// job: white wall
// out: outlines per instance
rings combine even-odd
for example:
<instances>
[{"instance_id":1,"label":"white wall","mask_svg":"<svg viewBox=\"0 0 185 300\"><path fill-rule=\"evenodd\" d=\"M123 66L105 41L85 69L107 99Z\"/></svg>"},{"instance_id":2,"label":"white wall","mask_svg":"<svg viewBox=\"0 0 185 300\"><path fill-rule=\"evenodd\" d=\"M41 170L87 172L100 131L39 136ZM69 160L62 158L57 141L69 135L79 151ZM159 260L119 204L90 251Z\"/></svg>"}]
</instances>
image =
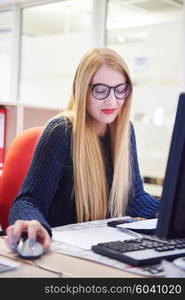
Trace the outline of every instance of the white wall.
<instances>
[{"instance_id":1,"label":"white wall","mask_svg":"<svg viewBox=\"0 0 185 300\"><path fill-rule=\"evenodd\" d=\"M53 35L33 37L24 36L23 41L23 60L22 64L23 70L22 75L21 98L21 102L42 103L50 105L60 105L61 107L65 107L70 94L72 82L77 65L85 52L90 48L90 35L85 32L79 32L77 33L73 33Z\"/></svg>"},{"instance_id":2,"label":"white wall","mask_svg":"<svg viewBox=\"0 0 185 300\"><path fill-rule=\"evenodd\" d=\"M181 82L182 70L182 24L180 20L167 23L162 23L145 27L123 30L118 33L124 36L139 32L144 32L148 35L145 40L138 42L115 44L109 46L118 51L125 59L128 64L134 83L133 103L132 112L132 117L135 127L137 139L139 159L142 175L154 177L163 177L164 175L173 125ZM139 57L144 57L145 61L142 67L137 67L136 62Z\"/></svg>"}]
</instances>

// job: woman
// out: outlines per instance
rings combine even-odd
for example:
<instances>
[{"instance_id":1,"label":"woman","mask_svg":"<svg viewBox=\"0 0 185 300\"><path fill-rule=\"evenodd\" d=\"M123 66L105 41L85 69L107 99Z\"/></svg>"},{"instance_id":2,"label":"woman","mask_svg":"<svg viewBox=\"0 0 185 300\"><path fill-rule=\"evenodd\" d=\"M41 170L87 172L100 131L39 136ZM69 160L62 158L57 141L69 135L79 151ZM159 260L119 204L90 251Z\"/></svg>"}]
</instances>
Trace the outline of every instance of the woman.
<instances>
[{"instance_id":1,"label":"woman","mask_svg":"<svg viewBox=\"0 0 185 300\"><path fill-rule=\"evenodd\" d=\"M126 215L150 218L155 215L159 207L159 202L144 191L138 165L135 138L133 126L129 121L132 93L132 83L127 66L122 57L112 50L107 48L97 48L89 51L82 59L77 69L74 79L72 93L67 109L48 123L37 145L32 162L22 187L14 201L9 217L10 225L7 230L7 240L10 248L14 250L23 230L28 232L28 237L33 241L37 239L42 243L44 248L49 249L51 233L51 228L72 223Z\"/></svg>"}]
</instances>

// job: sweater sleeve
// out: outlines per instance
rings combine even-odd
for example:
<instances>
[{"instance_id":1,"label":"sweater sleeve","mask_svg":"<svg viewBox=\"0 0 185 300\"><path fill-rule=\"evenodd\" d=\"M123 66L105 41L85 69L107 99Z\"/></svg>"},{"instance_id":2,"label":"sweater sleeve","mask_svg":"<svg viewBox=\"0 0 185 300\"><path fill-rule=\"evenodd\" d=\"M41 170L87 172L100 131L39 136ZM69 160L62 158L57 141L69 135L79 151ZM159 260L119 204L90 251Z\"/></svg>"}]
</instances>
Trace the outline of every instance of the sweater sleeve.
<instances>
[{"instance_id":1,"label":"sweater sleeve","mask_svg":"<svg viewBox=\"0 0 185 300\"><path fill-rule=\"evenodd\" d=\"M133 125L130 122L130 150L131 160L132 176L132 180L133 184L131 190L127 212L128 215L136 217L152 218L155 217L156 212L160 209L159 208L160 201L144 191L143 182L141 178L138 161L137 155L136 142L135 134Z\"/></svg>"},{"instance_id":2,"label":"sweater sleeve","mask_svg":"<svg viewBox=\"0 0 185 300\"><path fill-rule=\"evenodd\" d=\"M38 220L48 231L51 236L51 229L47 221L47 215L53 198L57 190L62 171L63 166L65 166L66 160L69 155L68 151L70 150L70 139L69 130L65 119L57 118L49 122L38 142L29 168L22 186L16 198L15 198L9 214L9 223L12 224L17 220Z\"/></svg>"}]
</instances>

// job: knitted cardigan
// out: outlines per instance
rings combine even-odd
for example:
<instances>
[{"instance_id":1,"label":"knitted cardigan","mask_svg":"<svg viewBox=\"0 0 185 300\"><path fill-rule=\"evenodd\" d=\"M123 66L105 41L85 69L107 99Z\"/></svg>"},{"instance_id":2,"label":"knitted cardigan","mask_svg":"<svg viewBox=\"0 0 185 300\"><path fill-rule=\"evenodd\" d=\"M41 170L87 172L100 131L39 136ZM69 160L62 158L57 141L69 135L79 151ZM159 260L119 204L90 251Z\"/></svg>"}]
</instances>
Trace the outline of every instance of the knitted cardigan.
<instances>
[{"instance_id":1,"label":"knitted cardigan","mask_svg":"<svg viewBox=\"0 0 185 300\"><path fill-rule=\"evenodd\" d=\"M31 164L19 193L14 200L9 215L9 223L12 224L18 219L27 220L38 220L48 231L51 236L51 227L56 227L77 222L76 210L73 189L73 167L71 153L71 142L72 124L67 120L63 118L55 118L49 122L39 140L35 149ZM129 198L127 210L127 215L148 218L154 217L159 208L159 200L154 198L143 190L143 183L140 174L137 156L136 144L134 128L130 122L130 149L132 172L132 186ZM106 176L109 189L110 190L112 182L113 172L109 135L107 132L104 136L100 137L100 141L104 154Z\"/></svg>"}]
</instances>

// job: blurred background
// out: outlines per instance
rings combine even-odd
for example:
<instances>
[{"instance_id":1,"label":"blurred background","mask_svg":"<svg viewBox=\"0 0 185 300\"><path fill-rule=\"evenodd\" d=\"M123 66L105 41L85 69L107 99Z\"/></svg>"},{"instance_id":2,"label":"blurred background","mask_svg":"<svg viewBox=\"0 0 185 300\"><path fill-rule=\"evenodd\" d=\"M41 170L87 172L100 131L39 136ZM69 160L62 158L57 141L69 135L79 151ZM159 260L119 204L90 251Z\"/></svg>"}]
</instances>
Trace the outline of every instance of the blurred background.
<instances>
[{"instance_id":1,"label":"blurred background","mask_svg":"<svg viewBox=\"0 0 185 300\"><path fill-rule=\"evenodd\" d=\"M72 82L75 70L83 54L92 47L109 47L117 51L127 62L134 84L134 93L131 117L135 127L140 167L146 190L155 196L160 198L170 142L176 110L179 93L185 90L185 31L185 9L183 0L93 0L29 1L19 0L15 1L1 0L0 5L0 106L6 109L6 116L5 155L14 137L25 129L34 126L43 125L53 116L65 107L69 99Z\"/></svg>"}]
</instances>

